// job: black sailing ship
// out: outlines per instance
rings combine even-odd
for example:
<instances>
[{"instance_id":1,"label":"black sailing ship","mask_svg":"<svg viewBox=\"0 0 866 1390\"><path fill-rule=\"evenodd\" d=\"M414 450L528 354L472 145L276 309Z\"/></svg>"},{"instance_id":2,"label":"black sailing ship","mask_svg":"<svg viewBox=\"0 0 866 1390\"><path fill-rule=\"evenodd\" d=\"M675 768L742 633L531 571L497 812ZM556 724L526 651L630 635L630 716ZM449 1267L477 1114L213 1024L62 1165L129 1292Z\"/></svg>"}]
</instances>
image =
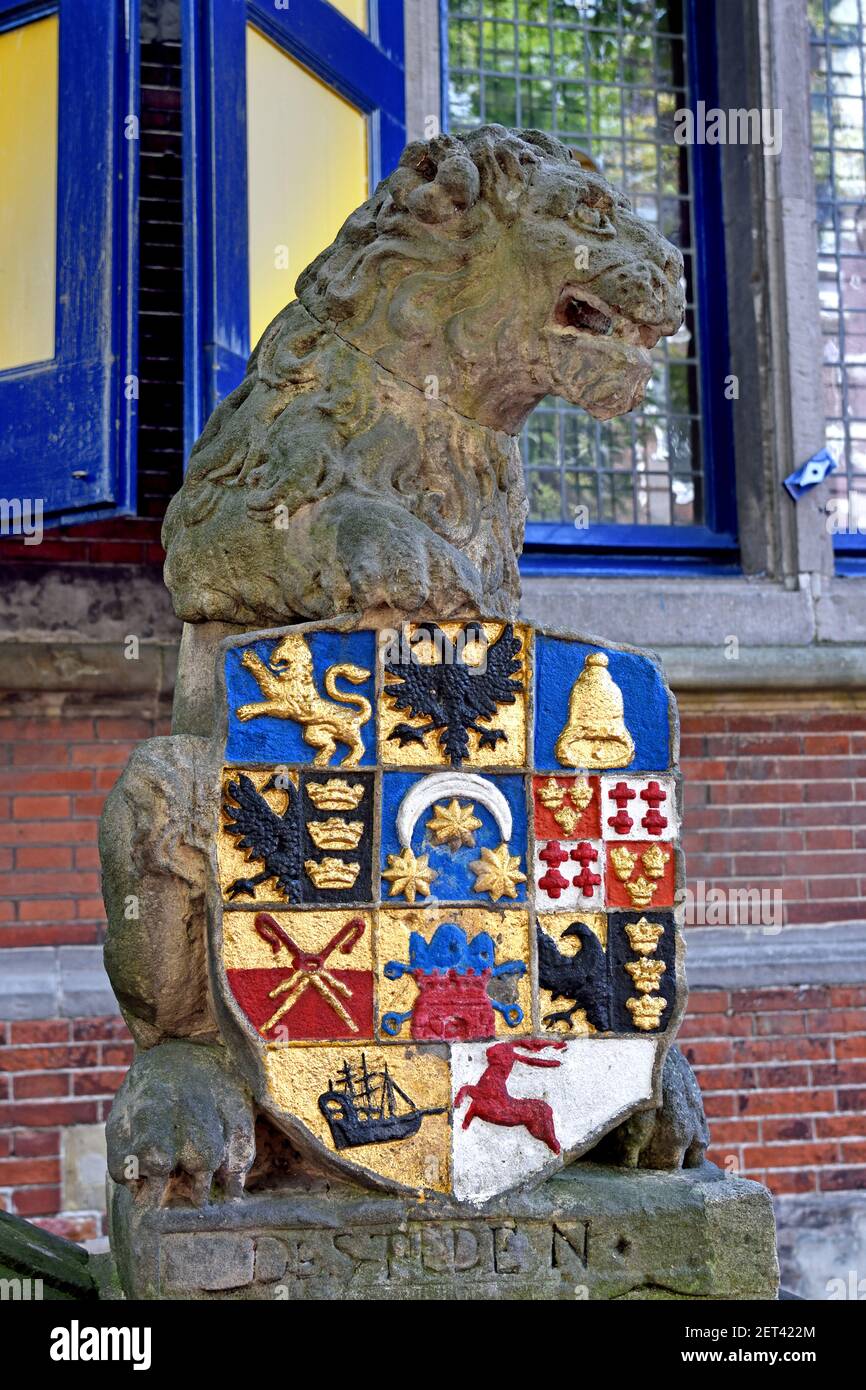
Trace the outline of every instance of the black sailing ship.
<instances>
[{"instance_id":1,"label":"black sailing ship","mask_svg":"<svg viewBox=\"0 0 866 1390\"><path fill-rule=\"evenodd\" d=\"M345 1060L334 1084L329 1078L328 1088L318 1099L319 1108L327 1121L336 1150L371 1144L404 1140L418 1132L424 1117L445 1113L446 1107L419 1109L414 1102L389 1074L387 1064L383 1063L381 1070L368 1070L366 1058L362 1053L360 1064L354 1071L349 1062Z\"/></svg>"}]
</instances>

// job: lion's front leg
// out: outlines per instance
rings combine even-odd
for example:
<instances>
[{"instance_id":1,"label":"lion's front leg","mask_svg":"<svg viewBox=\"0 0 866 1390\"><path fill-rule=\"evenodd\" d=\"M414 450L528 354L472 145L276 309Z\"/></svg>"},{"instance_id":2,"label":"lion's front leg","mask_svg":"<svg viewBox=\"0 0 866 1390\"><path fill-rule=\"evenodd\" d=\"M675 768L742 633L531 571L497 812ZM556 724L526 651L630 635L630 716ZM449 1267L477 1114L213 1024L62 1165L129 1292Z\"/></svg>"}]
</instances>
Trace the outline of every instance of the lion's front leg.
<instances>
[{"instance_id":1,"label":"lion's front leg","mask_svg":"<svg viewBox=\"0 0 866 1390\"><path fill-rule=\"evenodd\" d=\"M218 1031L211 1011L206 962L206 904L209 845L213 834L210 809L202 792L213 776L207 739L175 734L140 743L106 801L100 827L102 885L108 921L104 963L126 1020L138 1044L149 1047L167 1037L214 1038Z\"/></svg>"},{"instance_id":2,"label":"lion's front leg","mask_svg":"<svg viewBox=\"0 0 866 1390\"><path fill-rule=\"evenodd\" d=\"M482 576L467 555L444 539L405 507L384 499L344 492L326 500L311 526L312 548L316 557L316 572L332 593L339 595L340 606L361 611L385 607L405 613L423 610L426 604L435 604L439 616L481 610L483 591Z\"/></svg>"},{"instance_id":3,"label":"lion's front leg","mask_svg":"<svg viewBox=\"0 0 866 1390\"><path fill-rule=\"evenodd\" d=\"M116 1182L129 1185L142 1205L159 1206L181 1196L198 1207L208 1201L214 1181L227 1197L240 1197L255 1153L253 1105L249 1090L223 1048L175 1040L138 1054L113 1103L106 1129L109 1171Z\"/></svg>"},{"instance_id":4,"label":"lion's front leg","mask_svg":"<svg viewBox=\"0 0 866 1390\"><path fill-rule=\"evenodd\" d=\"M278 713L270 703L259 702L246 704L238 707L235 713L238 719L245 722L255 717L260 716Z\"/></svg>"},{"instance_id":5,"label":"lion's front leg","mask_svg":"<svg viewBox=\"0 0 866 1390\"><path fill-rule=\"evenodd\" d=\"M254 651L248 650L243 654L241 665L253 675L263 694L271 701L278 699L281 687L279 679Z\"/></svg>"}]
</instances>

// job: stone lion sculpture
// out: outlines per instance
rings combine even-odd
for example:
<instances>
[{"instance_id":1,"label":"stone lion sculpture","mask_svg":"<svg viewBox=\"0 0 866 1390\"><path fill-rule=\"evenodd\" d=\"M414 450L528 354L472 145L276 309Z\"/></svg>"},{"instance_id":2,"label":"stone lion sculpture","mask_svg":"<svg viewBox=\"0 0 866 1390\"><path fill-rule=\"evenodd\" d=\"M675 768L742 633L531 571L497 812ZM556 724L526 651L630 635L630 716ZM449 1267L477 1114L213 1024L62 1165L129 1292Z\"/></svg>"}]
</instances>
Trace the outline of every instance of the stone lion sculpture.
<instances>
[{"instance_id":1,"label":"stone lion sculpture","mask_svg":"<svg viewBox=\"0 0 866 1390\"><path fill-rule=\"evenodd\" d=\"M602 177L581 167L566 147L545 133L489 127L409 145L398 166L297 281L298 298L276 316L252 354L243 383L216 409L193 452L186 478L165 519L166 577L179 618L258 626L383 607L446 616L465 610L513 617L519 597L518 566L526 508L517 436L530 411L547 395L558 396L604 420L639 405L651 370L649 350L683 320L682 257Z\"/></svg>"},{"instance_id":2,"label":"stone lion sculpture","mask_svg":"<svg viewBox=\"0 0 866 1390\"><path fill-rule=\"evenodd\" d=\"M631 211L628 201L547 134L488 126L463 136L444 136L408 146L398 166L297 281L298 298L276 317L253 352L243 382L215 411L192 454L188 474L165 519L166 577L179 616L191 624L257 627L383 608L405 614L513 616L519 599L518 569L526 506L517 435L534 405L551 393L606 419L638 405L651 371L649 349L680 326L683 310L681 254ZM215 644L202 642L211 659L180 665L173 734L138 747L106 803L99 839L108 926L106 967L139 1051L107 1124L109 1171L147 1202L207 1199L213 1180L235 1196L267 1143L247 1085L224 1046L205 959L208 863L214 836L207 729L184 716L199 686L210 699ZM677 1124L652 1147L652 1121L618 1139L626 1163L665 1153L672 1164L696 1153L686 1095ZM332 703L314 707L321 747L330 737Z\"/></svg>"}]
</instances>

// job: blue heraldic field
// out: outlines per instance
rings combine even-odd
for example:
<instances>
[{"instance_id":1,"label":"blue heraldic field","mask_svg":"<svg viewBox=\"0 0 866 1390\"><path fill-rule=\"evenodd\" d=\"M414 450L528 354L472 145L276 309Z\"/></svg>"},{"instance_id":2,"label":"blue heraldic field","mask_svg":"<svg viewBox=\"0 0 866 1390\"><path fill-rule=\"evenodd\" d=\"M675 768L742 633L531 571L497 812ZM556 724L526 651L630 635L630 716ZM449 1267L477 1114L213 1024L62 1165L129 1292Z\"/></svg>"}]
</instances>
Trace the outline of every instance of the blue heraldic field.
<instances>
[{"instance_id":1,"label":"blue heraldic field","mask_svg":"<svg viewBox=\"0 0 866 1390\"><path fill-rule=\"evenodd\" d=\"M258 1101L302 1150L342 1175L389 1191L443 1192L474 1205L558 1170L631 1113L658 1101L661 1067L685 1002L676 899L682 882L675 708L659 669L649 655L492 620L425 622L378 630L346 621L287 629L226 642L220 680L221 725L214 757L220 783L210 920L211 969L228 1036L257 1080Z\"/></svg>"}]
</instances>

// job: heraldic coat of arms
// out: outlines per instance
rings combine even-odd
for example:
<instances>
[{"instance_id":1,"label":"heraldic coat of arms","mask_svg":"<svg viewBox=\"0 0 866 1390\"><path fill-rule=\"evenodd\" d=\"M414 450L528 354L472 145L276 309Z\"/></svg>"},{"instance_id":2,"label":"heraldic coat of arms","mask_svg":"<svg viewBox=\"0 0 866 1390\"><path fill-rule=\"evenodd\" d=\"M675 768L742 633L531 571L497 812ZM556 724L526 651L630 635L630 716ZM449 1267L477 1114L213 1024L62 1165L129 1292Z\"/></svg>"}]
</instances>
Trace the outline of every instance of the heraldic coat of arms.
<instances>
[{"instance_id":1,"label":"heraldic coat of arms","mask_svg":"<svg viewBox=\"0 0 866 1390\"><path fill-rule=\"evenodd\" d=\"M211 966L227 1039L255 1085L259 1105L317 1163L382 1189L450 1194L476 1204L519 1185L540 1180L587 1150L626 1116L659 1103L661 1068L685 1001L675 897L681 879L675 706L659 669L646 653L543 632L524 623L480 620L409 623L390 629L361 626L353 619L248 635L225 642L219 668L219 826L212 859Z\"/></svg>"}]
</instances>

